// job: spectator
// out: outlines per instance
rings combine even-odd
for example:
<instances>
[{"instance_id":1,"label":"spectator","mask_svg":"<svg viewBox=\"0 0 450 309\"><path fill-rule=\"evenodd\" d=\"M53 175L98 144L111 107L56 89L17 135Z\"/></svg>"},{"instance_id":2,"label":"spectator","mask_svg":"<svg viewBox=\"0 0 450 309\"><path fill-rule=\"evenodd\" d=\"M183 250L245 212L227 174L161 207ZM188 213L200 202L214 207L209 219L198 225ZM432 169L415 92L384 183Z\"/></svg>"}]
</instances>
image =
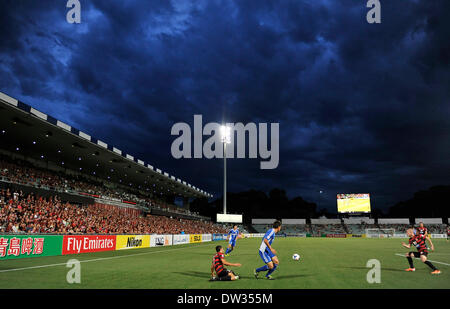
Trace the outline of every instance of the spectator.
<instances>
[{"instance_id":1,"label":"spectator","mask_svg":"<svg viewBox=\"0 0 450 309\"><path fill-rule=\"evenodd\" d=\"M86 178L80 175L76 176L60 173L42 169L32 166L29 162L16 159L12 159L0 154L0 177L10 182L32 186L60 192L65 192L75 194L88 194L97 195L105 199L112 199L120 201L130 201L146 208L153 208L164 209L171 212L187 214L193 217L201 218L198 214L191 213L189 210L176 207L158 199L142 195L141 191L131 188L122 189L117 185L114 189L112 184L95 181ZM16 193L15 200L21 193Z\"/></svg>"},{"instance_id":2,"label":"spectator","mask_svg":"<svg viewBox=\"0 0 450 309\"><path fill-rule=\"evenodd\" d=\"M98 234L168 234L193 233L197 234L210 233L226 233L225 229L208 222L204 222L197 220L179 219L152 215L142 216L137 212L131 212L127 209L115 206L100 204L91 205L83 207L61 202L57 196L46 198L38 197L32 194L25 196L19 193L17 199L13 198L16 194L11 194L10 190L0 189L0 196L4 201L0 210L0 225L3 231L9 233L25 233L29 234L38 233L83 234L93 233Z\"/></svg>"}]
</instances>

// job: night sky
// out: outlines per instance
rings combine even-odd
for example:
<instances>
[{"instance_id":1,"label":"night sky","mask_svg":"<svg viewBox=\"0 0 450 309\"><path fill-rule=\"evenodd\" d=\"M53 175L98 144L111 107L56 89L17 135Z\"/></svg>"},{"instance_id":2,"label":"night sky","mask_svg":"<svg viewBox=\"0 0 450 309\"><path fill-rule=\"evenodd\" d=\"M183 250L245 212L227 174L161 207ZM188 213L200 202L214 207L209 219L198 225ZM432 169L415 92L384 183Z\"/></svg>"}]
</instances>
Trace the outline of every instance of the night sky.
<instances>
[{"instance_id":1,"label":"night sky","mask_svg":"<svg viewBox=\"0 0 450 309\"><path fill-rule=\"evenodd\" d=\"M399 201L410 198L415 191L450 182L450 0L382 0L382 24L368 24L366 20L366 0L277 0L172 1L166 0L137 1L81 0L81 24L68 24L66 1L2 0L0 23L0 90L38 109L198 187L218 197L222 195L223 160L219 159L174 159L169 151L174 138L170 133L172 125L180 121L193 125L193 114L202 114L204 122L280 123L280 163L274 171L259 169L260 158L228 160L228 189L235 192L252 189L269 190L274 187L284 188L290 198L298 195L318 204L318 208L336 209L336 193L371 193L373 207L383 209Z\"/></svg>"}]
</instances>

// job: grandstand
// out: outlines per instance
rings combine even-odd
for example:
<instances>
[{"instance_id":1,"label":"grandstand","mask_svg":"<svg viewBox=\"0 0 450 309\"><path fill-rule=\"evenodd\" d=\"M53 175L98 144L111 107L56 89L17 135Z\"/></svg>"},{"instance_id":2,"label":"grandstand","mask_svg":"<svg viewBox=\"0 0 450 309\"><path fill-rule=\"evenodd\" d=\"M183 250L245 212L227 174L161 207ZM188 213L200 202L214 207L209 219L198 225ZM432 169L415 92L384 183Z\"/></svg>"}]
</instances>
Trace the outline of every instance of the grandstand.
<instances>
[{"instance_id":1,"label":"grandstand","mask_svg":"<svg viewBox=\"0 0 450 309\"><path fill-rule=\"evenodd\" d=\"M306 223L306 219L282 219L284 226L283 232L287 235L291 235L304 234L311 233L311 228L309 227L311 226Z\"/></svg>"},{"instance_id":2,"label":"grandstand","mask_svg":"<svg viewBox=\"0 0 450 309\"><path fill-rule=\"evenodd\" d=\"M341 219L322 219L318 218L320 219L311 219L311 224L312 234L315 236L319 236L323 234L344 234L346 233L346 229L344 225L342 224Z\"/></svg>"},{"instance_id":3,"label":"grandstand","mask_svg":"<svg viewBox=\"0 0 450 309\"><path fill-rule=\"evenodd\" d=\"M347 228L348 233L353 234L364 234L366 230L366 229L370 229L377 228L375 224L375 220L367 217L360 217L358 218L344 218L343 221L344 224Z\"/></svg>"},{"instance_id":4,"label":"grandstand","mask_svg":"<svg viewBox=\"0 0 450 309\"><path fill-rule=\"evenodd\" d=\"M424 224L427 228L430 234L445 234L447 230L447 225L443 223L443 222L442 218L415 218L415 225L418 226L420 222L423 222Z\"/></svg>"},{"instance_id":5,"label":"grandstand","mask_svg":"<svg viewBox=\"0 0 450 309\"><path fill-rule=\"evenodd\" d=\"M423 222L430 234L438 234L442 235L446 233L448 225L444 223L441 218L415 219L415 224L411 224L409 218L385 218L375 219L367 217L352 217L354 218L330 219L323 218L317 219L310 219L310 223L305 219L282 219L283 227L281 234L289 236L297 236L303 234L309 236L317 237L336 234L363 235L381 237L391 237L395 235L405 237L406 229L419 226L419 222ZM259 233L265 233L271 226L275 219L252 219L252 227Z\"/></svg>"},{"instance_id":6,"label":"grandstand","mask_svg":"<svg viewBox=\"0 0 450 309\"><path fill-rule=\"evenodd\" d=\"M319 236L323 234L345 234L346 230L340 219L311 219L311 223L307 223L306 219L282 219L283 226L282 233L289 236L293 235L302 234L307 234L315 236ZM265 233L271 226L275 219L252 219L252 225L255 230L259 233Z\"/></svg>"},{"instance_id":7,"label":"grandstand","mask_svg":"<svg viewBox=\"0 0 450 309\"><path fill-rule=\"evenodd\" d=\"M375 233L386 234L390 234L393 232L391 231L398 233L406 233L406 230L411 227L410 220L406 218L385 218L381 219L378 219L378 223L375 229L378 229L378 231L375 230Z\"/></svg>"},{"instance_id":8,"label":"grandstand","mask_svg":"<svg viewBox=\"0 0 450 309\"><path fill-rule=\"evenodd\" d=\"M1 210L0 225L1 232L35 233L167 233L194 232L194 228L198 228L198 232L224 232L224 227L212 224L209 218L190 211L189 200L200 197L212 197L212 195L107 143L39 111L5 94L0 92L0 206ZM179 207L174 204L175 198L183 201L183 207Z\"/></svg>"},{"instance_id":9,"label":"grandstand","mask_svg":"<svg viewBox=\"0 0 450 309\"><path fill-rule=\"evenodd\" d=\"M0 194L0 233L27 234L148 234L163 234L168 233L172 234L189 233L223 233L223 229L208 222L204 222L200 220L178 219L161 216L153 216L148 214L143 218L137 209L132 209L103 204L88 205L81 207L68 203L64 203L57 197L44 198L38 197L33 194L24 194L23 191L17 192L1 189Z\"/></svg>"},{"instance_id":10,"label":"grandstand","mask_svg":"<svg viewBox=\"0 0 450 309\"><path fill-rule=\"evenodd\" d=\"M275 220L276 219L252 219L252 225L253 229L255 229L257 233L264 233L268 230L267 229L271 227L271 226Z\"/></svg>"}]
</instances>

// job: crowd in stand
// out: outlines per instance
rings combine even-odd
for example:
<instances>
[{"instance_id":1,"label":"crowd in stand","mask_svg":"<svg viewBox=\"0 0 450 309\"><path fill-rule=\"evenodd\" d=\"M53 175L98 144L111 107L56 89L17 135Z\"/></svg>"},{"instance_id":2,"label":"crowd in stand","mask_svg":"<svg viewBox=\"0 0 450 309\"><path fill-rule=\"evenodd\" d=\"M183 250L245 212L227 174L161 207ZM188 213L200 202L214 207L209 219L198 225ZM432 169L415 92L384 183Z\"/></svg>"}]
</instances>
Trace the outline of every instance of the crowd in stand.
<instances>
[{"instance_id":1,"label":"crowd in stand","mask_svg":"<svg viewBox=\"0 0 450 309\"><path fill-rule=\"evenodd\" d=\"M226 229L207 222L197 220L177 219L161 216L148 215L144 217L129 213L123 208L117 207L113 210L97 205L81 206L64 203L56 196L48 198L39 197L32 194L25 195L22 191L13 192L8 189L0 189L0 233L49 233L72 234L155 234L226 233Z\"/></svg>"},{"instance_id":2,"label":"crowd in stand","mask_svg":"<svg viewBox=\"0 0 450 309\"><path fill-rule=\"evenodd\" d=\"M311 225L313 234L344 234L347 232L346 231L343 225L339 224L313 224L315 225Z\"/></svg>"},{"instance_id":3,"label":"crowd in stand","mask_svg":"<svg viewBox=\"0 0 450 309\"><path fill-rule=\"evenodd\" d=\"M363 222L360 224L307 224L283 225L281 233L290 234L311 234L315 235L328 234L340 234L344 233L353 234L365 234L367 229L377 229L381 233L385 232L387 234L392 233L406 233L407 228L418 227L407 224L368 224ZM424 224L430 234L446 234L448 226L445 224ZM253 226L258 233L264 233L271 228L271 225L257 224Z\"/></svg>"},{"instance_id":4,"label":"crowd in stand","mask_svg":"<svg viewBox=\"0 0 450 309\"><path fill-rule=\"evenodd\" d=\"M447 232L448 226L447 226L444 224L426 224L425 226L428 230L429 233L434 234L446 234Z\"/></svg>"},{"instance_id":5,"label":"crowd in stand","mask_svg":"<svg viewBox=\"0 0 450 309\"><path fill-rule=\"evenodd\" d=\"M24 161L7 161L3 159L0 159L0 176L4 177L13 182L27 185L31 185L40 188L65 190L69 190L94 194L98 190L96 185L78 180L76 176L71 177L67 175L63 177L55 173L52 173L45 170L33 167Z\"/></svg>"},{"instance_id":6,"label":"crowd in stand","mask_svg":"<svg viewBox=\"0 0 450 309\"><path fill-rule=\"evenodd\" d=\"M294 224L292 225L284 225L282 229L286 234L304 234L311 233L311 229L309 225L303 224Z\"/></svg>"},{"instance_id":7,"label":"crowd in stand","mask_svg":"<svg viewBox=\"0 0 450 309\"><path fill-rule=\"evenodd\" d=\"M348 233L353 234L361 234L365 233L366 229L378 229L378 226L375 224L368 224L363 222L360 224L345 224L345 225L347 229Z\"/></svg>"},{"instance_id":8,"label":"crowd in stand","mask_svg":"<svg viewBox=\"0 0 450 309\"><path fill-rule=\"evenodd\" d=\"M16 159L12 159L5 156L0 156L0 176L11 182L62 192L77 193L86 193L100 196L104 198L110 198L134 202L140 205L150 208L156 208L162 210L191 215L196 215L187 209L183 209L154 198L146 197L138 193L134 194L127 190L122 189L118 187L114 188L109 188L102 183L91 179L87 179L80 175L72 175L60 173L38 168L25 161Z\"/></svg>"},{"instance_id":9,"label":"crowd in stand","mask_svg":"<svg viewBox=\"0 0 450 309\"><path fill-rule=\"evenodd\" d=\"M379 223L378 228L382 230L387 230L394 229L396 232L401 233L406 233L406 230L411 227L409 224L380 224Z\"/></svg>"}]
</instances>

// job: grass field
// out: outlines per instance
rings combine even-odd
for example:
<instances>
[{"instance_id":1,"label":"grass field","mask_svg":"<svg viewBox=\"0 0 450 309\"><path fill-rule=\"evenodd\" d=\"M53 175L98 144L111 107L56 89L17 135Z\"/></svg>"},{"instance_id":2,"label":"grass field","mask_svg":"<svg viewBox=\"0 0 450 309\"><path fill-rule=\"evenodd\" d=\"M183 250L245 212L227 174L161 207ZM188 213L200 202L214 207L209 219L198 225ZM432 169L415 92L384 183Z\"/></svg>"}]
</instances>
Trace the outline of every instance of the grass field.
<instances>
[{"instance_id":1,"label":"grass field","mask_svg":"<svg viewBox=\"0 0 450 309\"><path fill-rule=\"evenodd\" d=\"M233 269L241 276L240 280L233 282L209 282L210 274L210 265L216 244L226 245L225 241L186 245L63 256L6 260L0 262L0 288L82 288L185 289L231 288L236 289L311 289L352 289L356 288L369 289L387 289L396 288L400 289L423 288L436 289L450 289L450 241L435 239L435 252L429 254L429 259L443 272L439 275L430 275L430 269L419 260L414 260L416 272L412 273L403 271L409 266L403 254L408 250L401 246L402 239L343 239L321 238L276 238L273 244L278 253L280 264L272 276L277 280L254 279L253 269L264 264L258 254L260 238L238 240L236 248L226 260L242 263L242 267ZM70 259L78 259L81 263L81 284L67 284L66 277L68 270L65 263ZM369 259L378 259L381 264L381 283L369 284L366 279L369 269L366 264ZM300 253L302 261L293 261L291 257L293 253Z\"/></svg>"}]
</instances>

